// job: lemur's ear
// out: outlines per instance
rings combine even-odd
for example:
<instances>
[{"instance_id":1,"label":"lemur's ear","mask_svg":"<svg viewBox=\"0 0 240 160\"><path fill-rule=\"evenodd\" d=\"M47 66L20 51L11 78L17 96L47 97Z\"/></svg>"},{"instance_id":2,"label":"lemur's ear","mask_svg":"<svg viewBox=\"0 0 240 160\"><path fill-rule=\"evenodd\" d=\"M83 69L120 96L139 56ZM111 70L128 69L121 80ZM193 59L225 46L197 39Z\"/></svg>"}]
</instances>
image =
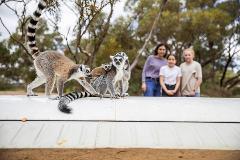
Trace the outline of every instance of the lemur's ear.
<instances>
[{"instance_id":1,"label":"lemur's ear","mask_svg":"<svg viewBox=\"0 0 240 160\"><path fill-rule=\"evenodd\" d=\"M84 66L83 65L79 65L78 70L79 71L83 71Z\"/></svg>"},{"instance_id":2,"label":"lemur's ear","mask_svg":"<svg viewBox=\"0 0 240 160\"><path fill-rule=\"evenodd\" d=\"M113 60L114 56L110 56L110 59Z\"/></svg>"}]
</instances>

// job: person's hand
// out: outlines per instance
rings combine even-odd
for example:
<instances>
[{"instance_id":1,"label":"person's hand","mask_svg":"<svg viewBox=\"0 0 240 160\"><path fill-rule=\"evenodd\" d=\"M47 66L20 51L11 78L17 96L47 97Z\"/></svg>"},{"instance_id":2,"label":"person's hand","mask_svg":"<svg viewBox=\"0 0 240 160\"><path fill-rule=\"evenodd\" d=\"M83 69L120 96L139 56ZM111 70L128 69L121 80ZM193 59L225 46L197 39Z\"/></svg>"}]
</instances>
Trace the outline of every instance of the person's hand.
<instances>
[{"instance_id":1,"label":"person's hand","mask_svg":"<svg viewBox=\"0 0 240 160\"><path fill-rule=\"evenodd\" d=\"M172 90L170 90L173 96L176 92L178 91Z\"/></svg>"},{"instance_id":2,"label":"person's hand","mask_svg":"<svg viewBox=\"0 0 240 160\"><path fill-rule=\"evenodd\" d=\"M174 94L172 90L167 90L166 92L169 96L173 96Z\"/></svg>"},{"instance_id":3,"label":"person's hand","mask_svg":"<svg viewBox=\"0 0 240 160\"><path fill-rule=\"evenodd\" d=\"M190 96L195 96L196 91L195 93L195 91L191 91L190 94Z\"/></svg>"},{"instance_id":4,"label":"person's hand","mask_svg":"<svg viewBox=\"0 0 240 160\"><path fill-rule=\"evenodd\" d=\"M145 92L147 88L146 84L147 83L143 82L141 88L143 92Z\"/></svg>"}]
</instances>

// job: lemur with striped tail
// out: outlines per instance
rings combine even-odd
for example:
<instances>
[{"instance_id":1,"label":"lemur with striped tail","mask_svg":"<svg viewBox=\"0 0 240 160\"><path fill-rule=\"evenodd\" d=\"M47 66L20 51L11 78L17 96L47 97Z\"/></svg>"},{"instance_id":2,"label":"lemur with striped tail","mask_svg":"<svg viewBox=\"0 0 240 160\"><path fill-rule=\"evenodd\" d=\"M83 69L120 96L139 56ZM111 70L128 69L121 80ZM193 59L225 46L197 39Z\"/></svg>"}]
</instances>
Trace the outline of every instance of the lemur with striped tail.
<instances>
[{"instance_id":1,"label":"lemur with striped tail","mask_svg":"<svg viewBox=\"0 0 240 160\"><path fill-rule=\"evenodd\" d=\"M129 86L129 82L131 75L130 65L128 57L126 53L124 52L119 52L115 55L123 55L121 56L125 57L125 61L123 73L123 90L122 95L119 93L121 93L119 83L116 83L115 88L117 94L120 95L123 97L128 96L128 93L127 93Z\"/></svg>"},{"instance_id":2,"label":"lemur with striped tail","mask_svg":"<svg viewBox=\"0 0 240 160\"><path fill-rule=\"evenodd\" d=\"M101 96L101 97L105 95L107 91L111 94L111 98L118 98L114 87L118 82L120 89L118 89L122 92L120 93L122 96L123 88L123 78L124 72L123 74L125 62L127 59L121 55L117 54L114 56L110 56L111 60L112 60L111 63L100 67L95 68L91 73L93 74L94 73L95 74L100 71L103 74L98 77L91 83L93 87ZM79 98L88 97L93 95L82 92L81 93L73 92L66 95L60 99L58 106L59 110L65 113L71 113L71 109L66 105L70 103L70 102Z\"/></svg>"},{"instance_id":3,"label":"lemur with striped tail","mask_svg":"<svg viewBox=\"0 0 240 160\"><path fill-rule=\"evenodd\" d=\"M94 95L98 94L91 85L87 82L85 78L90 74L90 69L88 66L81 64L76 64L70 59L59 52L55 51L48 51L40 52L36 44L35 34L36 30L36 26L39 20L43 10L47 7L47 0L41 0L38 5L37 10L33 14L28 25L27 32L27 39L28 45L31 51L32 56L34 59L34 65L36 70L37 76L34 81L30 83L27 87L27 96L33 96L35 95L32 90L37 87L45 83L46 83L45 90L46 97L50 97L56 80L57 86L58 96L60 97L63 95L64 83L69 80L74 79L78 81L87 91Z\"/></svg>"}]
</instances>

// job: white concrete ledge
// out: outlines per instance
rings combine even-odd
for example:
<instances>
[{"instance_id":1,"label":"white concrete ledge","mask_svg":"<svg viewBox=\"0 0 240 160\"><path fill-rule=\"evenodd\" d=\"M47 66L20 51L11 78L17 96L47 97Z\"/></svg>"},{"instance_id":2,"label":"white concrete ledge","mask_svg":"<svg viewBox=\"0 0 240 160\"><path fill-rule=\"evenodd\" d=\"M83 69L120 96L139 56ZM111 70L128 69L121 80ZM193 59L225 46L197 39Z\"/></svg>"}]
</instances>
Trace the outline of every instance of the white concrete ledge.
<instances>
[{"instance_id":1,"label":"white concrete ledge","mask_svg":"<svg viewBox=\"0 0 240 160\"><path fill-rule=\"evenodd\" d=\"M173 98L165 97L129 97L121 99L114 99L112 100L108 98L104 99L100 99L96 97L86 98L80 99L72 102L68 105L73 109L73 114L65 114L59 111L57 107L58 101L50 100L44 97L37 97L15 96L0 96L0 120L19 120L25 117L29 120L77 120L122 121L178 121L201 122L240 122L240 98L200 98L178 97Z\"/></svg>"}]
</instances>

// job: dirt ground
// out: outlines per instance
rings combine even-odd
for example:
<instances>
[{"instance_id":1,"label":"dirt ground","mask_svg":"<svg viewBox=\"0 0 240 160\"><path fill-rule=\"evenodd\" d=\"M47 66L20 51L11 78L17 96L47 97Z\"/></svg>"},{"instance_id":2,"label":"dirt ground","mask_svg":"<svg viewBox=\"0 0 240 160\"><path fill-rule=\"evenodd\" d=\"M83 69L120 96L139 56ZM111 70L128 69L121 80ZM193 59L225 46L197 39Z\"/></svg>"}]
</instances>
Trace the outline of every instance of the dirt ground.
<instances>
[{"instance_id":1,"label":"dirt ground","mask_svg":"<svg viewBox=\"0 0 240 160\"><path fill-rule=\"evenodd\" d=\"M176 149L116 149L106 148L104 149L0 149L0 159L3 160L240 160L240 150L235 151L217 150L194 150L180 149L182 150Z\"/></svg>"}]
</instances>

